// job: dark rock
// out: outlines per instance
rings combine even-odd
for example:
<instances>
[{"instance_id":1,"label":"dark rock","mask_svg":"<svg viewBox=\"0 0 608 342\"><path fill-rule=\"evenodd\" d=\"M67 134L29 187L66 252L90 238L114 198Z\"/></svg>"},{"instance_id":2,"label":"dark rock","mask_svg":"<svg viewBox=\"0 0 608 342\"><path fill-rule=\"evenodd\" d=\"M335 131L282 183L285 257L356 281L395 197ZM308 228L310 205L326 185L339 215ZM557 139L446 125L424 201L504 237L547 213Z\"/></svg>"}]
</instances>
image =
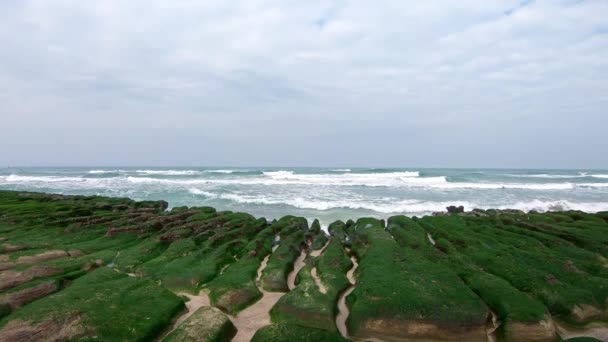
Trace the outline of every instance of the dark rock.
<instances>
[{"instance_id":1,"label":"dark rock","mask_svg":"<svg viewBox=\"0 0 608 342\"><path fill-rule=\"evenodd\" d=\"M459 207L454 206L450 206L446 208L448 213L452 214L463 213L464 211L464 207L462 206L457 206Z\"/></svg>"},{"instance_id":2,"label":"dark rock","mask_svg":"<svg viewBox=\"0 0 608 342\"><path fill-rule=\"evenodd\" d=\"M159 201L160 209L164 211L165 210L168 208L168 202L163 200L161 200Z\"/></svg>"},{"instance_id":3,"label":"dark rock","mask_svg":"<svg viewBox=\"0 0 608 342\"><path fill-rule=\"evenodd\" d=\"M321 227L318 219L315 219L312 224L311 227L311 232L315 233L319 233L321 229Z\"/></svg>"}]
</instances>

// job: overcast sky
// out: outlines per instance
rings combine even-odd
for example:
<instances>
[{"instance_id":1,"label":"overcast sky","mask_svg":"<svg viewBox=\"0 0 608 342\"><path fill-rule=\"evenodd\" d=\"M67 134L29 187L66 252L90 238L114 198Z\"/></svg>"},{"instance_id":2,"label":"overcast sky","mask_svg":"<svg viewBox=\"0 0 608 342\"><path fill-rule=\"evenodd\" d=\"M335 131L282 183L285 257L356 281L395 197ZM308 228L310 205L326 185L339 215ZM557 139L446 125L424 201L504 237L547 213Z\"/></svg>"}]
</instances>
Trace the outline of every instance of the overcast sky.
<instances>
[{"instance_id":1,"label":"overcast sky","mask_svg":"<svg viewBox=\"0 0 608 342\"><path fill-rule=\"evenodd\" d=\"M608 168L608 1L500 1L478 0L430 1L320 1L252 0L158 1L2 0L0 4L0 163L4 165L82 165L371 166Z\"/></svg>"}]
</instances>

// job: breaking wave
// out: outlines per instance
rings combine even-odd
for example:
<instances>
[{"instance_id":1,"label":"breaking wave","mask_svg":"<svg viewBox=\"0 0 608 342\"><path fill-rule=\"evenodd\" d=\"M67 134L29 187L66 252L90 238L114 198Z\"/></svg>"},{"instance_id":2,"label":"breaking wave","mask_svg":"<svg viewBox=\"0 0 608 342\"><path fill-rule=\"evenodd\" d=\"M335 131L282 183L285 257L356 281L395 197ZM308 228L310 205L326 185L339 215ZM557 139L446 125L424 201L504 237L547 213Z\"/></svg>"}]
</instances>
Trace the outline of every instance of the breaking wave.
<instances>
[{"instance_id":1,"label":"breaking wave","mask_svg":"<svg viewBox=\"0 0 608 342\"><path fill-rule=\"evenodd\" d=\"M315 175L311 175L313 177L309 177L296 179L282 179L278 178L274 179L254 178L230 179L163 179L144 177L128 177L127 180L133 183L157 183L190 185L203 184L246 185L306 185L329 186L357 186L380 187L396 187L429 188L446 190L471 189L491 190L496 189L548 190L567 190L574 189L578 186L587 187L601 187L608 186L608 183L590 183L577 185L572 183L470 183L448 182L445 177L424 177L418 178L400 177L389 179L366 179L362 178L356 179L329 179L324 175L321 177L314 177Z\"/></svg>"},{"instance_id":2,"label":"breaking wave","mask_svg":"<svg viewBox=\"0 0 608 342\"><path fill-rule=\"evenodd\" d=\"M425 214L444 211L449 205L463 206L467 210L478 209L516 209L526 211L536 210L540 212L570 210L579 210L587 212L608 211L608 202L574 202L566 200L550 201L535 200L524 202L516 202L497 205L480 204L467 201L431 201L386 199L350 200L330 200L314 198L306 198L302 197L286 198L263 195L249 195L229 193L215 193L193 188L189 192L198 195L202 195L208 198L227 200L243 204L274 205L282 204L302 209L312 209L321 211L344 208L351 209L363 209L385 214L396 214L400 213L411 214Z\"/></svg>"},{"instance_id":3,"label":"breaking wave","mask_svg":"<svg viewBox=\"0 0 608 342\"><path fill-rule=\"evenodd\" d=\"M72 177L50 176L21 176L14 174L10 174L12 175L2 177L6 182L11 183L25 183L38 182L46 183L67 182L86 182L87 179L79 177Z\"/></svg>"},{"instance_id":4,"label":"breaking wave","mask_svg":"<svg viewBox=\"0 0 608 342\"><path fill-rule=\"evenodd\" d=\"M555 183L528 183L450 182L445 176L429 177L420 177L412 172L407 172L376 174L342 174L338 175L320 174L296 174L285 171L279 171L260 176L244 176L228 178L207 178L201 177L179 178L160 178L124 175L115 177L105 178L70 177L58 176L22 176L14 174L7 176L0 176L0 184L5 183L10 184L21 183L25 184L36 183L86 183L88 187L121 185L126 187L125 183L138 184L166 184L178 186L183 186L206 184L231 185L263 185L267 186L284 185L334 186L341 187L348 186L384 187L405 188L426 188L442 190L476 189L483 190L513 189L542 191L547 190L573 190L579 188L608 188L608 182L600 183L575 183L569 182ZM180 172L178 175L187 175Z\"/></svg>"},{"instance_id":5,"label":"breaking wave","mask_svg":"<svg viewBox=\"0 0 608 342\"><path fill-rule=\"evenodd\" d=\"M90 170L89 169L88 174L105 174L116 173L125 172L127 171L119 170Z\"/></svg>"},{"instance_id":6,"label":"breaking wave","mask_svg":"<svg viewBox=\"0 0 608 342\"><path fill-rule=\"evenodd\" d=\"M576 174L507 174L506 176L512 177L523 178L535 178L556 179L561 179L582 178L587 177L587 175L583 173L580 173Z\"/></svg>"},{"instance_id":7,"label":"breaking wave","mask_svg":"<svg viewBox=\"0 0 608 342\"><path fill-rule=\"evenodd\" d=\"M221 170L205 170L204 173L214 173L227 174L231 174L236 172L240 172L241 171L233 170L223 170L219 169Z\"/></svg>"},{"instance_id":8,"label":"breaking wave","mask_svg":"<svg viewBox=\"0 0 608 342\"><path fill-rule=\"evenodd\" d=\"M337 168L333 169L311 168L290 169L243 168L226 166L214 168L167 168L139 167L95 167L62 169L28 168L0 170L0 189L54 192L78 195L96 195L130 197L139 200L168 199L172 206L210 205L219 208L249 212L267 217L289 214L318 218L324 220L360 217L365 215L379 217L400 214L421 216L445 209L448 205L462 205L468 210L475 208L519 209L525 211L578 210L593 212L608 210L608 171L597 171L512 170L483 172L479 171L440 169L355 169ZM518 175L509 178L508 173Z\"/></svg>"},{"instance_id":9,"label":"breaking wave","mask_svg":"<svg viewBox=\"0 0 608 342\"><path fill-rule=\"evenodd\" d=\"M202 171L192 170L135 170L136 173L152 175L166 175L170 176L183 175L200 175Z\"/></svg>"}]
</instances>

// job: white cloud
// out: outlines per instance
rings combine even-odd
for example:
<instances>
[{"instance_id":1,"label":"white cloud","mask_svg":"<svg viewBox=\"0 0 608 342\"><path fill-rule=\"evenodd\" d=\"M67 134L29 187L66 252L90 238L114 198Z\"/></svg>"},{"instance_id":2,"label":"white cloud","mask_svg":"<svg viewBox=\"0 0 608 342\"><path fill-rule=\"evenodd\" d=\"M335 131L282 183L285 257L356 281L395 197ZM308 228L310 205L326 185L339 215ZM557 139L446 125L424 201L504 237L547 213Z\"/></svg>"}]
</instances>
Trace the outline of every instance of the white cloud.
<instances>
[{"instance_id":1,"label":"white cloud","mask_svg":"<svg viewBox=\"0 0 608 342\"><path fill-rule=\"evenodd\" d=\"M271 163L302 163L281 153L273 154L273 135L293 145L294 154L326 151L328 142L336 142L336 160L316 160L311 163L323 164L358 163L356 158L337 153L353 147L385 151L384 164L445 164L435 152L444 144L459 146L452 133L459 132L489 151L519 145L521 130L551 131L544 136L547 148L572 127L553 118L568 118L585 123L573 149L608 148L608 138L599 135L599 127L608 123L605 109L608 87L608 3L604 1L531 1L487 0L407 2L327 1L286 2L277 0L221 1L74 1L10 0L0 4L0 79L2 107L0 117L8 131L0 139L3 145L25 135L37 124L38 139L48 141L57 131L69 131L84 138L95 136L94 128L121 125L138 137L122 147L135 153L146 147L151 132L163 132L162 127L177 128L164 132L171 147L178 149L184 141L174 136L187 131L192 142L216 138L218 154L192 164L221 163L220 150L233 151L245 140L256 140L255 149L265 149ZM38 153L34 148L0 156L0 162L46 162L43 143ZM103 146L100 141L58 163L87 163ZM399 153L415 144L414 135L400 136L393 133L402 130L429 137L428 147L419 146L406 157ZM470 156L462 163L493 166L507 161ZM498 123L502 126L495 141L488 141L482 132ZM546 159L547 166L574 166L563 160ZM603 163L590 153L583 161L591 166ZM348 146L346 136L365 140ZM319 131L319 141L310 138L311 131ZM109 129L103 133L110 140L115 134ZM184 156L166 162L189 160ZM57 143L58 148L74 149Z\"/></svg>"}]
</instances>

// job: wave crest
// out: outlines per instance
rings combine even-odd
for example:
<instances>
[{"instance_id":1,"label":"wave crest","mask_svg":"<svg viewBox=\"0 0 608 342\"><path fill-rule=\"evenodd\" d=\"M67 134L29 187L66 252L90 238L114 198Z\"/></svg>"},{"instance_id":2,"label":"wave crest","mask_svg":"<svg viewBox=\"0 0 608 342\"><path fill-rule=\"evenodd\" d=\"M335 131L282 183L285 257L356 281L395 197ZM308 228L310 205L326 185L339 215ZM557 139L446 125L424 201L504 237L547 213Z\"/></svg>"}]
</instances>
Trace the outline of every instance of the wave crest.
<instances>
[{"instance_id":1,"label":"wave crest","mask_svg":"<svg viewBox=\"0 0 608 342\"><path fill-rule=\"evenodd\" d=\"M201 174L201 171L193 170L135 170L136 173L152 175L166 175L170 176L183 175L197 175Z\"/></svg>"},{"instance_id":2,"label":"wave crest","mask_svg":"<svg viewBox=\"0 0 608 342\"><path fill-rule=\"evenodd\" d=\"M202 195L208 198L227 200L242 204L275 205L282 204L301 209L312 209L322 211L334 209L362 209L384 214L429 214L433 212L444 212L449 205L463 206L468 211L476 208L483 209L516 209L528 212L534 210L539 212L573 210L580 210L586 212L596 212L608 210L608 202L574 202L566 200L548 201L535 200L524 202L517 202L499 205L483 204L466 201L434 201L412 200L399 200L390 198L361 200L335 199L331 200L314 198L295 197L291 198L283 198L264 195L247 195L235 193L214 193L194 188L189 191L198 195Z\"/></svg>"}]
</instances>

